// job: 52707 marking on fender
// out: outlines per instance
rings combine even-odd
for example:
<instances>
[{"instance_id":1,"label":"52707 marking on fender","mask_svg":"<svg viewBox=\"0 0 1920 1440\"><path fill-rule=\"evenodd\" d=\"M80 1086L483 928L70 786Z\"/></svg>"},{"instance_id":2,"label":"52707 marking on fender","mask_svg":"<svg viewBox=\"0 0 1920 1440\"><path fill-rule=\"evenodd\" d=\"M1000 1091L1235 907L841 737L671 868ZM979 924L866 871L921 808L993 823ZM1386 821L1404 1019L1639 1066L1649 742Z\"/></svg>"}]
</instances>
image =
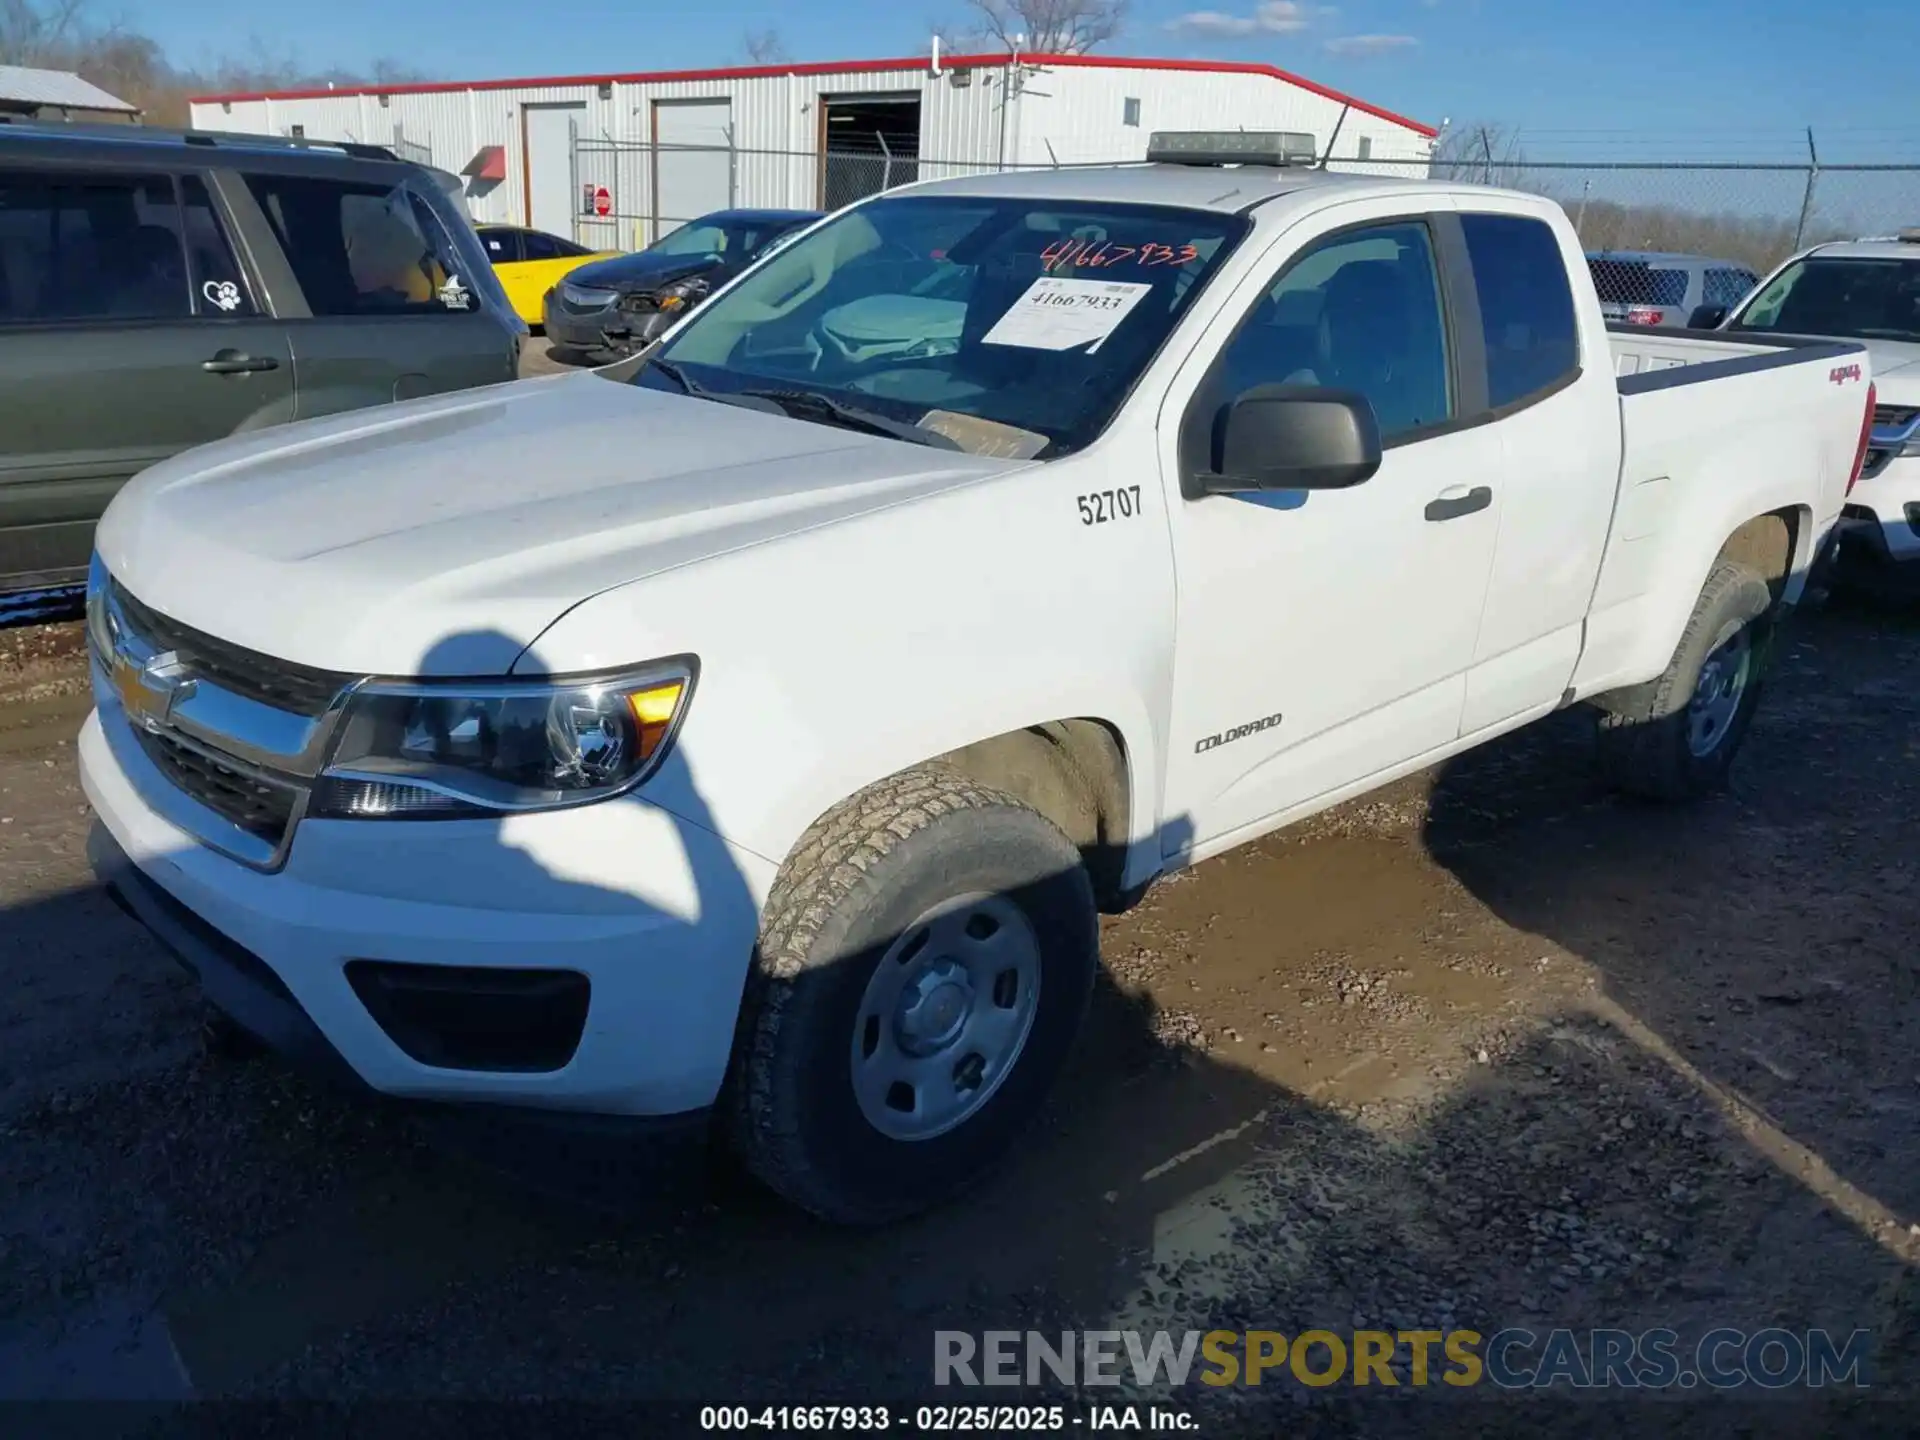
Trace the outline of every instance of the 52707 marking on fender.
<instances>
[{"instance_id":1,"label":"52707 marking on fender","mask_svg":"<svg viewBox=\"0 0 1920 1440\"><path fill-rule=\"evenodd\" d=\"M1195 743L1195 753L1202 753L1243 738L1249 735L1277 727L1283 720L1283 714L1275 714L1234 727L1226 731L1205 737Z\"/></svg>"},{"instance_id":2,"label":"52707 marking on fender","mask_svg":"<svg viewBox=\"0 0 1920 1440\"><path fill-rule=\"evenodd\" d=\"M1137 485L1080 495L1076 498L1082 524L1088 526L1107 523L1116 519L1137 517L1142 513L1140 495L1141 487Z\"/></svg>"}]
</instances>

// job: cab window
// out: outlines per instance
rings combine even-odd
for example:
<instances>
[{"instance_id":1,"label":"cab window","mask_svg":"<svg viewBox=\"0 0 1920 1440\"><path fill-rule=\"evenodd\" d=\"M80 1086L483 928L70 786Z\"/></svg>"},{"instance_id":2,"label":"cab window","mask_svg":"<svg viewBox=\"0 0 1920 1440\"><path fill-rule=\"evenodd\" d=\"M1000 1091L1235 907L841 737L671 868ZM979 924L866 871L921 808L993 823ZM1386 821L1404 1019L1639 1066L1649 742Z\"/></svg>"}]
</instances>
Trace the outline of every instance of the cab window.
<instances>
[{"instance_id":1,"label":"cab window","mask_svg":"<svg viewBox=\"0 0 1920 1440\"><path fill-rule=\"evenodd\" d=\"M1469 213L1460 217L1480 310L1486 360L1489 405L1497 411L1514 408L1565 384L1580 373L1580 355L1576 313L1565 259L1553 229L1546 222L1525 216Z\"/></svg>"},{"instance_id":2,"label":"cab window","mask_svg":"<svg viewBox=\"0 0 1920 1440\"><path fill-rule=\"evenodd\" d=\"M1223 399L1264 384L1302 385L1356 391L1372 402L1384 443L1404 439L1451 419L1453 414L1447 334L1432 240L1425 224L1397 222L1343 232L1325 239L1294 259L1259 301L1227 347L1218 372Z\"/></svg>"}]
</instances>

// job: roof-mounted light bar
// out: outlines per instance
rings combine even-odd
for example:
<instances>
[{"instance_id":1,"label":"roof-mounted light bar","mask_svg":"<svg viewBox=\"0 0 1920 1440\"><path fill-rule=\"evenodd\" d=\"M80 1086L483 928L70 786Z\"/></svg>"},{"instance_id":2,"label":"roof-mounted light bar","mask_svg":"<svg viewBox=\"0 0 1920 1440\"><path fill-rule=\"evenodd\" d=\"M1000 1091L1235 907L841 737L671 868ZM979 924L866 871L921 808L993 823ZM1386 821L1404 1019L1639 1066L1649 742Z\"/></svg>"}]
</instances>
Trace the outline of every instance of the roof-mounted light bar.
<instances>
[{"instance_id":1,"label":"roof-mounted light bar","mask_svg":"<svg viewBox=\"0 0 1920 1440\"><path fill-rule=\"evenodd\" d=\"M1214 166L1238 164L1280 168L1298 168L1315 166L1318 158L1315 138L1311 133L1270 131L1154 131L1149 138L1145 159L1150 163Z\"/></svg>"}]
</instances>

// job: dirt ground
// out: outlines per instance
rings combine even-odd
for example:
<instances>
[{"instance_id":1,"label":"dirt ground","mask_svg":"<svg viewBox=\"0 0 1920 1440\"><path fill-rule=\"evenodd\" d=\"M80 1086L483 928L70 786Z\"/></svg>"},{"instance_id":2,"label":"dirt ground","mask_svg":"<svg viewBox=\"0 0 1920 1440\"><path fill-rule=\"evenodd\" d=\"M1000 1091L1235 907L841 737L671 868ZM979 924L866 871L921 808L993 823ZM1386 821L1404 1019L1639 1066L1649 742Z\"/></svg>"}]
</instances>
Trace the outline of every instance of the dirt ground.
<instances>
[{"instance_id":1,"label":"dirt ground","mask_svg":"<svg viewBox=\"0 0 1920 1440\"><path fill-rule=\"evenodd\" d=\"M1107 973L1074 1063L1043 1122L1006 1172L954 1208L874 1235L833 1232L788 1211L726 1171L652 1170L642 1158L599 1149L560 1156L425 1134L391 1107L312 1088L268 1060L215 1060L196 1045L197 1000L181 973L90 885L71 740L84 713L75 624L0 631L0 953L10 997L0 1012L0 1397L552 1397L721 1403L926 1397L936 1329L1586 1329L1872 1330L1872 1396L1905 1399L1920 1340L1920 1065L1907 1024L1920 1017L1915 811L1920 722L1920 619L1829 605L1795 622L1729 794L1672 811L1614 800L1591 779L1588 724L1576 711L1167 882L1104 931ZM1567 1386L1542 1400L1425 1390L1314 1390L1293 1383L1179 1398L1213 1434L1621 1431ZM1831 1393L1785 1389L1736 1421L1745 1433L1842 1433ZM1628 1433L1715 1434L1734 1413L1641 1398L1624 1421ZM1893 1407L1872 1411L1868 1430L1906 1429Z\"/></svg>"}]
</instances>

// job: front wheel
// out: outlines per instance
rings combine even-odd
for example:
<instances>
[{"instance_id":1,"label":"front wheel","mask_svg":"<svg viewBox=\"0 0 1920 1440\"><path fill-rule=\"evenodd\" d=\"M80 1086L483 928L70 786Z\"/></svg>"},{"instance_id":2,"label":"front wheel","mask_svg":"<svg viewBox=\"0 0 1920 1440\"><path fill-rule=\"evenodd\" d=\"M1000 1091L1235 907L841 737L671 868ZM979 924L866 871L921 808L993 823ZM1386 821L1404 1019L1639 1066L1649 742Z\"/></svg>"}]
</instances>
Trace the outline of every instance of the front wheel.
<instances>
[{"instance_id":1,"label":"front wheel","mask_svg":"<svg viewBox=\"0 0 1920 1440\"><path fill-rule=\"evenodd\" d=\"M1035 1113L1060 1069L1086 1008L1097 963L1097 917L1092 888L1075 847L1057 827L1015 798L943 770L923 767L882 782L830 811L802 838L770 900L737 1040L728 1110L732 1142L751 1172L777 1192L824 1219L841 1224L879 1224L944 1203L992 1167Z\"/></svg>"},{"instance_id":2,"label":"front wheel","mask_svg":"<svg viewBox=\"0 0 1920 1440\"><path fill-rule=\"evenodd\" d=\"M1757 707L1773 631L1771 592L1764 578L1747 566L1722 559L1713 569L1666 671L1651 682L1600 699L1599 764L1609 782L1630 793L1665 802L1692 799L1723 786Z\"/></svg>"}]
</instances>

